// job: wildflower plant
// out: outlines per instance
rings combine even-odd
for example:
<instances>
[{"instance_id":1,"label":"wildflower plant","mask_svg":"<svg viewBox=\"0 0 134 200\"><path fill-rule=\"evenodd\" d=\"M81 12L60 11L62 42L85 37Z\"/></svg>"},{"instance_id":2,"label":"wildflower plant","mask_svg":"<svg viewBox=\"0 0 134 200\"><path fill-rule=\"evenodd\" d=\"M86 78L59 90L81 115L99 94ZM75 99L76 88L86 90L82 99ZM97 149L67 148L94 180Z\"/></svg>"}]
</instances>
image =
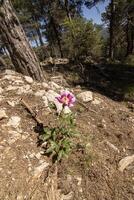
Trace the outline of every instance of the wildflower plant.
<instances>
[{"instance_id":1,"label":"wildflower plant","mask_svg":"<svg viewBox=\"0 0 134 200\"><path fill-rule=\"evenodd\" d=\"M45 145L44 146L44 152L46 155L50 155L52 158L53 162L57 161L61 161L63 157L67 157L73 146L72 139L76 133L76 126L74 114L71 112L67 114L64 113L64 108L67 107L71 107L74 105L75 101L76 100L74 95L70 92L68 91L64 91L57 97L56 98L57 101L62 104L62 110L60 114L56 117L56 122L55 124L48 127L44 127L43 133L40 136L40 138Z\"/></svg>"}]
</instances>

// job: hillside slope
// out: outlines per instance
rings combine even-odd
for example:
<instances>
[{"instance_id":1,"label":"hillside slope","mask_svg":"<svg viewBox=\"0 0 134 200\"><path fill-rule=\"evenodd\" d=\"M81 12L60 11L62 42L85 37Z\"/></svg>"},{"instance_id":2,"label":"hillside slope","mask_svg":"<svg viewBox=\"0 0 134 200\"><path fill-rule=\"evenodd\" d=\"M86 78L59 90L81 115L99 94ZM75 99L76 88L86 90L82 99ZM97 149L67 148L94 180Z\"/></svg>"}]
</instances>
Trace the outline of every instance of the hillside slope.
<instances>
[{"instance_id":1,"label":"hillside slope","mask_svg":"<svg viewBox=\"0 0 134 200\"><path fill-rule=\"evenodd\" d=\"M57 192L60 188L61 199L80 200L132 200L134 196L134 167L133 163L134 159L134 105L120 102L116 102L98 93L90 92L91 97L89 102L85 103L81 100L77 101L72 110L76 115L77 128L80 134L77 138L74 138L75 147L67 160L63 160L58 166L58 172L57 183L58 185ZM64 89L65 80L60 82L61 86L52 81L40 83L36 83L29 77L25 77L10 70L0 73L0 153L0 200L8 199L13 200L38 200L49 199L46 195L48 189L48 185L46 181L47 174L51 164L51 160L43 155L42 149L38 144L38 135L35 131L36 122L27 111L21 101L22 97L45 125L53 121L52 112L49 106L49 102L54 95ZM131 163L121 170L120 161L130 155ZM76 96L86 90L79 87L69 88Z\"/></svg>"}]
</instances>

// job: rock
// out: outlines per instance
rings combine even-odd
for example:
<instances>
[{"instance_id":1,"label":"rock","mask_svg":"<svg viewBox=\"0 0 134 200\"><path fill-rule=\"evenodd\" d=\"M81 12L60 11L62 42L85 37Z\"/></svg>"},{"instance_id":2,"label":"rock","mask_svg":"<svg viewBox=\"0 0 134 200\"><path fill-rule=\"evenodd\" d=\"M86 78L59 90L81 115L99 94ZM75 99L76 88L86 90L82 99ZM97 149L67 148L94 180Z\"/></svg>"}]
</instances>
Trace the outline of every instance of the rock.
<instances>
[{"instance_id":1,"label":"rock","mask_svg":"<svg viewBox=\"0 0 134 200\"><path fill-rule=\"evenodd\" d=\"M21 138L21 134L20 133L16 131L11 130L7 133L9 133L9 139L7 140L8 144L12 144L17 140Z\"/></svg>"},{"instance_id":2,"label":"rock","mask_svg":"<svg viewBox=\"0 0 134 200\"><path fill-rule=\"evenodd\" d=\"M12 91L17 90L21 87L17 86L14 86L10 85L6 88L4 89L7 91Z\"/></svg>"},{"instance_id":3,"label":"rock","mask_svg":"<svg viewBox=\"0 0 134 200\"><path fill-rule=\"evenodd\" d=\"M12 116L9 120L7 124L9 126L13 126L11 127L17 128L20 124L21 118L17 116Z\"/></svg>"},{"instance_id":4,"label":"rock","mask_svg":"<svg viewBox=\"0 0 134 200\"><path fill-rule=\"evenodd\" d=\"M14 75L8 74L4 76L3 76L2 80L8 80L14 82L17 80L21 80L23 79L19 76L17 76L13 74Z\"/></svg>"},{"instance_id":5,"label":"rock","mask_svg":"<svg viewBox=\"0 0 134 200\"><path fill-rule=\"evenodd\" d=\"M49 85L45 82L43 82L42 85L44 88L49 88Z\"/></svg>"},{"instance_id":6,"label":"rock","mask_svg":"<svg viewBox=\"0 0 134 200\"><path fill-rule=\"evenodd\" d=\"M47 94L45 94L49 102L54 102L57 96L58 98L59 94L52 90L50 90L45 93Z\"/></svg>"},{"instance_id":7,"label":"rock","mask_svg":"<svg viewBox=\"0 0 134 200\"><path fill-rule=\"evenodd\" d=\"M42 175L43 170L49 166L49 163L43 162L42 164L35 168L33 174L33 178L37 178L40 177L41 173Z\"/></svg>"},{"instance_id":8,"label":"rock","mask_svg":"<svg viewBox=\"0 0 134 200\"><path fill-rule=\"evenodd\" d=\"M84 102L88 102L93 100L93 93L90 91L84 91L86 92L82 92L77 95L77 98L83 101Z\"/></svg>"},{"instance_id":9,"label":"rock","mask_svg":"<svg viewBox=\"0 0 134 200\"><path fill-rule=\"evenodd\" d=\"M25 83L21 80L15 80L17 81L13 81L15 82L11 84L14 85L18 85L16 86L21 85Z\"/></svg>"},{"instance_id":10,"label":"rock","mask_svg":"<svg viewBox=\"0 0 134 200\"><path fill-rule=\"evenodd\" d=\"M47 92L44 90L40 90L38 91L33 95L38 96L42 96Z\"/></svg>"},{"instance_id":11,"label":"rock","mask_svg":"<svg viewBox=\"0 0 134 200\"><path fill-rule=\"evenodd\" d=\"M92 104L97 105L101 104L102 102L103 101L98 98L95 98L92 102Z\"/></svg>"},{"instance_id":12,"label":"rock","mask_svg":"<svg viewBox=\"0 0 134 200\"><path fill-rule=\"evenodd\" d=\"M3 90L0 86L0 94L2 94Z\"/></svg>"},{"instance_id":13,"label":"rock","mask_svg":"<svg viewBox=\"0 0 134 200\"><path fill-rule=\"evenodd\" d=\"M19 102L19 100L14 100L12 101L7 101L7 102L11 107L15 107L15 104L16 106Z\"/></svg>"},{"instance_id":14,"label":"rock","mask_svg":"<svg viewBox=\"0 0 134 200\"><path fill-rule=\"evenodd\" d=\"M55 83L56 82L51 81L50 83L49 81L50 88L53 90L58 90L62 88L62 87Z\"/></svg>"},{"instance_id":15,"label":"rock","mask_svg":"<svg viewBox=\"0 0 134 200\"><path fill-rule=\"evenodd\" d=\"M106 144L115 151L119 153L120 152L118 148L114 145L108 141L105 141Z\"/></svg>"},{"instance_id":16,"label":"rock","mask_svg":"<svg viewBox=\"0 0 134 200\"><path fill-rule=\"evenodd\" d=\"M134 162L134 153L132 156L128 156L124 158L121 160L120 159L119 166L119 171L123 172L125 168L133 162Z\"/></svg>"},{"instance_id":17,"label":"rock","mask_svg":"<svg viewBox=\"0 0 134 200\"><path fill-rule=\"evenodd\" d=\"M25 79L27 83L32 84L33 83L33 79L32 78L28 76L24 76Z\"/></svg>"},{"instance_id":18,"label":"rock","mask_svg":"<svg viewBox=\"0 0 134 200\"><path fill-rule=\"evenodd\" d=\"M8 75L15 75L16 72L12 70L6 69L4 73Z\"/></svg>"},{"instance_id":19,"label":"rock","mask_svg":"<svg viewBox=\"0 0 134 200\"><path fill-rule=\"evenodd\" d=\"M47 106L48 108L48 100L46 96L43 96L42 98L46 108Z\"/></svg>"},{"instance_id":20,"label":"rock","mask_svg":"<svg viewBox=\"0 0 134 200\"><path fill-rule=\"evenodd\" d=\"M35 155L35 156L39 161L41 157L41 153L39 152Z\"/></svg>"},{"instance_id":21,"label":"rock","mask_svg":"<svg viewBox=\"0 0 134 200\"><path fill-rule=\"evenodd\" d=\"M4 109L0 109L0 120L4 119L8 117Z\"/></svg>"},{"instance_id":22,"label":"rock","mask_svg":"<svg viewBox=\"0 0 134 200\"><path fill-rule=\"evenodd\" d=\"M30 86L31 85L26 85L19 87L17 93L19 95L23 94L24 92L24 94L27 93L32 93L33 92Z\"/></svg>"}]
</instances>

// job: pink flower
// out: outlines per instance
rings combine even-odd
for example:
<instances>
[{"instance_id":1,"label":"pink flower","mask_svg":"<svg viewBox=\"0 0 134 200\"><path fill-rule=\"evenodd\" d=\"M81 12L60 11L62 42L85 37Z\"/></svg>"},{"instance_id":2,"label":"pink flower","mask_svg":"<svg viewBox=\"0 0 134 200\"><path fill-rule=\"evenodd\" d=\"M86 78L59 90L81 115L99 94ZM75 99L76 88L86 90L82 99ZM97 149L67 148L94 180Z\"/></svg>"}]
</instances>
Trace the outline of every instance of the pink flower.
<instances>
[{"instance_id":1,"label":"pink flower","mask_svg":"<svg viewBox=\"0 0 134 200\"><path fill-rule=\"evenodd\" d=\"M63 106L66 106L71 107L75 104L74 103L76 100L75 96L70 92L68 91L65 91L61 92L61 93L59 97L56 97L56 98L59 102L63 104Z\"/></svg>"}]
</instances>

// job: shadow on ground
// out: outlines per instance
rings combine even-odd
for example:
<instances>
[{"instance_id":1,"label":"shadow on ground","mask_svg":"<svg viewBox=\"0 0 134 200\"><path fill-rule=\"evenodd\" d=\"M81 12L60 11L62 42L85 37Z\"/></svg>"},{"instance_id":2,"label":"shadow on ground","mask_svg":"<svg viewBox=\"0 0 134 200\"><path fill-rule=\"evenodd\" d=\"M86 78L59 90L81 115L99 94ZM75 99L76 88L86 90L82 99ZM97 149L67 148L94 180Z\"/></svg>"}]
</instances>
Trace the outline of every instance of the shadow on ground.
<instances>
[{"instance_id":1,"label":"shadow on ground","mask_svg":"<svg viewBox=\"0 0 134 200\"><path fill-rule=\"evenodd\" d=\"M116 64L100 64L90 65L86 64L81 66L79 65L70 64L68 65L59 65L55 67L53 71L54 75L61 73L64 75L67 80L69 84L71 84L74 86L80 85L81 87L95 91L96 91L114 100L120 101L125 100L130 101L134 101L134 66L130 65ZM49 66L45 69L49 72L51 72L51 66Z\"/></svg>"}]
</instances>

